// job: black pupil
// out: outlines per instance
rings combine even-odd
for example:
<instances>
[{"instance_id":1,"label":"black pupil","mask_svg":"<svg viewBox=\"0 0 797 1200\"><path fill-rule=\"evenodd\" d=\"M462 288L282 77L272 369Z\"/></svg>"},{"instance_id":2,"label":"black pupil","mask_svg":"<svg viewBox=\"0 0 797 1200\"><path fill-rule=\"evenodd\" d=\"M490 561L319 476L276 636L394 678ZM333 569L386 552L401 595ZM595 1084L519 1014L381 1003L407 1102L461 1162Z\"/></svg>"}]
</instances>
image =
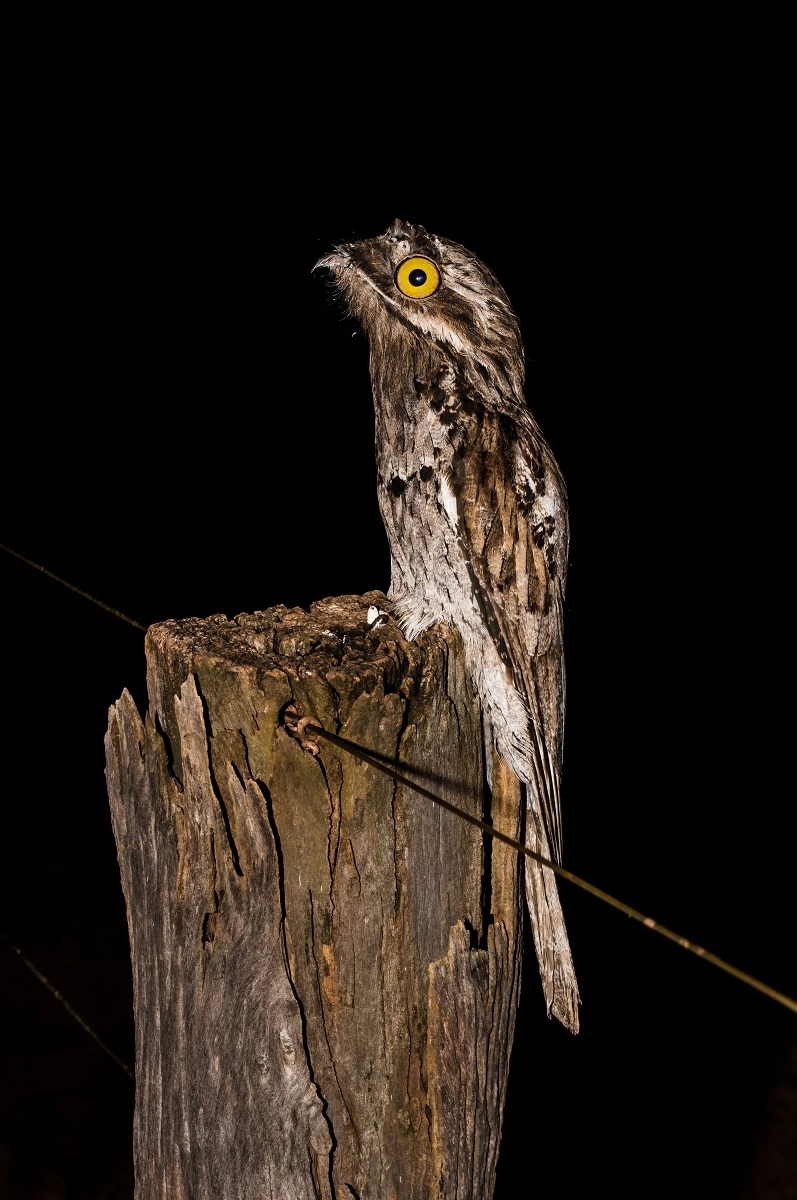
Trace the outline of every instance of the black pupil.
<instances>
[{"instance_id":1,"label":"black pupil","mask_svg":"<svg viewBox=\"0 0 797 1200\"><path fill-rule=\"evenodd\" d=\"M411 286L416 287L422 286L427 281L427 274L422 268L414 268L409 274L408 279Z\"/></svg>"}]
</instances>

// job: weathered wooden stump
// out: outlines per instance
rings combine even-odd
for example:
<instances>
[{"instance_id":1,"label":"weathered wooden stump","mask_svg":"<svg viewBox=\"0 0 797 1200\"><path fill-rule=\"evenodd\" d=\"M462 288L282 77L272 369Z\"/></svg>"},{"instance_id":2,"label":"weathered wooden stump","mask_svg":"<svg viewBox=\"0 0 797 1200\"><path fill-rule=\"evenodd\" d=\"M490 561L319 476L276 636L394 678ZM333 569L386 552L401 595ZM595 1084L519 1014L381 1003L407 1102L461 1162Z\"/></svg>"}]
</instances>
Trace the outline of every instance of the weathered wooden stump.
<instances>
[{"instance_id":1,"label":"weathered wooden stump","mask_svg":"<svg viewBox=\"0 0 797 1200\"><path fill-rule=\"evenodd\" d=\"M373 594L316 602L309 613L280 607L249 615L164 622L147 632L149 713L143 722L127 691L111 710L106 742L108 787L129 924L135 988L136 1092L134 1151L138 1200L301 1200L316 1198L487 1200L492 1194L520 978L520 872L515 853L354 757L322 741L315 756L283 724L288 703L326 728L376 751L459 805L518 837L520 802L518 783L496 760L493 797L485 792L479 709L465 674L459 635L441 626L408 644L392 620L369 632L366 611L386 598Z\"/></svg>"}]
</instances>

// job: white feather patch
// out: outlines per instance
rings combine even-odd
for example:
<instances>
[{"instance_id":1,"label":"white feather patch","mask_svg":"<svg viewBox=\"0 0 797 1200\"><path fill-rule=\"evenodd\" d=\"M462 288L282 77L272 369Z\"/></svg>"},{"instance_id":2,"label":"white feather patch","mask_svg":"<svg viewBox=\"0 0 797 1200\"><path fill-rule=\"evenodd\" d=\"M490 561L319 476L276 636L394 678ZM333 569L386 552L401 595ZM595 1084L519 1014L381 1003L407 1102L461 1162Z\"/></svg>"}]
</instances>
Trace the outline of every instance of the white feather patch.
<instances>
[{"instance_id":1,"label":"white feather patch","mask_svg":"<svg viewBox=\"0 0 797 1200\"><path fill-rule=\"evenodd\" d=\"M440 501L451 525L455 533L458 533L458 512L456 499L447 478L444 473L440 479L439 493Z\"/></svg>"}]
</instances>

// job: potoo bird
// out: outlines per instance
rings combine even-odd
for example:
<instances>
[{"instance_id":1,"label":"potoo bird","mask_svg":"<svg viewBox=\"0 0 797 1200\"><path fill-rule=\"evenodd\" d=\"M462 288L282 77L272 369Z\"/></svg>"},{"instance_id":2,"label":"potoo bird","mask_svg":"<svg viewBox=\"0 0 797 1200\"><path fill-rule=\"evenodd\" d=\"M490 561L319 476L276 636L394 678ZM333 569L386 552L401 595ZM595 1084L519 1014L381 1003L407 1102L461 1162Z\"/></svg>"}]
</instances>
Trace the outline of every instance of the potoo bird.
<instances>
[{"instance_id":1,"label":"potoo bird","mask_svg":"<svg viewBox=\"0 0 797 1200\"><path fill-rule=\"evenodd\" d=\"M328 267L342 296L368 336L375 416L378 499L391 551L391 608L409 640L440 621L457 628L463 639L466 665L481 702L485 732L485 757L490 785L494 747L526 788L526 845L547 857L561 857L560 787L565 693L562 622L568 547L567 499L562 475L524 399L524 357L518 324L505 292L491 271L464 247L397 219L381 236L339 247L316 265ZM526 894L548 1010L574 1032L578 1029L578 991L554 873L525 857Z\"/></svg>"}]
</instances>

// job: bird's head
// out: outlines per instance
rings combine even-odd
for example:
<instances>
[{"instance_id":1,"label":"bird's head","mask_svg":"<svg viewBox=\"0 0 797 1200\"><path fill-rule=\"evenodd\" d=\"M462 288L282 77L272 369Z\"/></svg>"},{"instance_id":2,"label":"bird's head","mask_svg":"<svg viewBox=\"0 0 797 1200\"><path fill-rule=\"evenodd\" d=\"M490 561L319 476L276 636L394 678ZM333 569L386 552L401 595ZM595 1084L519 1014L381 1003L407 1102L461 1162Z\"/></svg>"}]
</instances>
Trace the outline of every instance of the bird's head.
<instances>
[{"instance_id":1,"label":"bird's head","mask_svg":"<svg viewBox=\"0 0 797 1200\"><path fill-rule=\"evenodd\" d=\"M504 290L490 270L475 255L457 243L428 233L424 227L395 220L381 236L341 245L315 265L331 270L338 290L371 339L385 348L392 338L412 333L423 341L433 343L446 357L469 358L497 385L520 392L523 379L523 352L517 321Z\"/></svg>"}]
</instances>

